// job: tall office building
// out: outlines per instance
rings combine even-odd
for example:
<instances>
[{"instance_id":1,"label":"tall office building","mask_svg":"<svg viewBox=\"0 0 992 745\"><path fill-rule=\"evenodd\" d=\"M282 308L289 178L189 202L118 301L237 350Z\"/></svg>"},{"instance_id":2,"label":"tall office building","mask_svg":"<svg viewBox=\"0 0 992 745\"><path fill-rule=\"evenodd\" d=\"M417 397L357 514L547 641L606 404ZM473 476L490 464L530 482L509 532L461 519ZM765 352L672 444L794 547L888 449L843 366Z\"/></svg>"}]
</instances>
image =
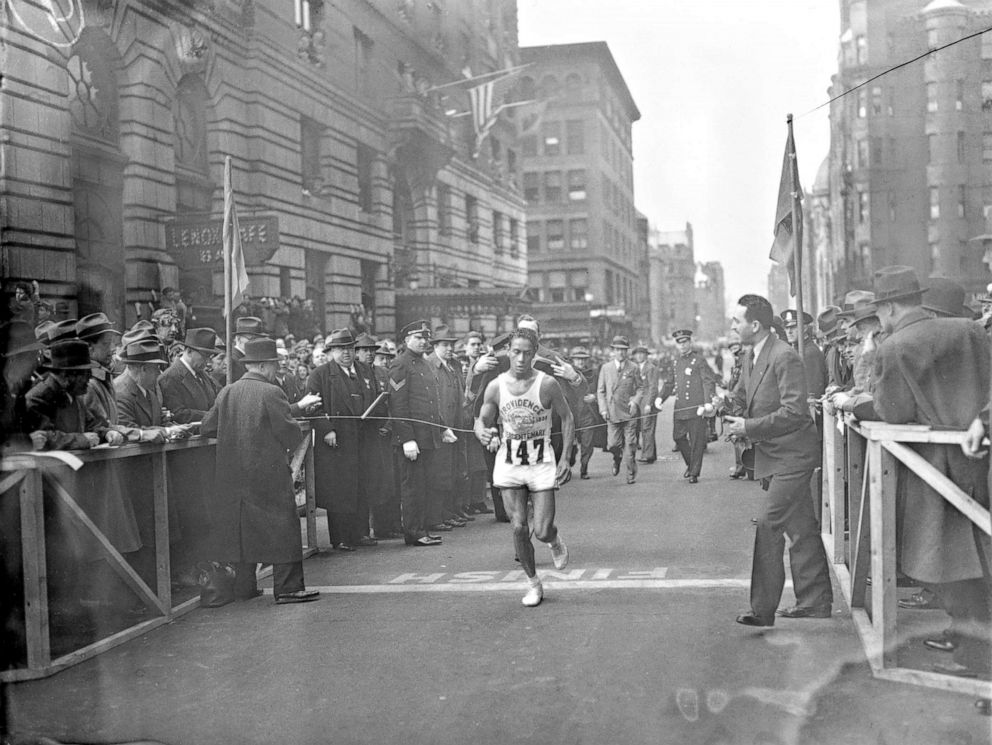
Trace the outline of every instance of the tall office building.
<instances>
[{"instance_id":1,"label":"tall office building","mask_svg":"<svg viewBox=\"0 0 992 745\"><path fill-rule=\"evenodd\" d=\"M566 347L585 340L608 344L614 334L648 337L647 313L635 324L643 267L633 189L632 125L641 115L605 42L582 43L520 48L521 61L528 64L520 94L548 101L537 131L520 138L523 187L527 210L528 283L538 297L533 309L542 321L542 335Z\"/></svg>"}]
</instances>

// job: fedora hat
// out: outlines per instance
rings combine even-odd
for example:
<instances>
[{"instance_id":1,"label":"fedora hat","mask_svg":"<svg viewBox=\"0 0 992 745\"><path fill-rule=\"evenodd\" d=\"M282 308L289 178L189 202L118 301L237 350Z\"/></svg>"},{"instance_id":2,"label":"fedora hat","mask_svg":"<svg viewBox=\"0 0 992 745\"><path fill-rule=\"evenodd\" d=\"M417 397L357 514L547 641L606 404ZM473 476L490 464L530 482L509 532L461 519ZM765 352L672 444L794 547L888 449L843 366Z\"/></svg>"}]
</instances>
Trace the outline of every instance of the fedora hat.
<instances>
[{"instance_id":1,"label":"fedora hat","mask_svg":"<svg viewBox=\"0 0 992 745\"><path fill-rule=\"evenodd\" d=\"M400 338L405 338L412 334L422 334L427 340L431 339L432 332L426 321L421 319L409 323L402 328L400 332Z\"/></svg>"},{"instance_id":2,"label":"fedora hat","mask_svg":"<svg viewBox=\"0 0 992 745\"><path fill-rule=\"evenodd\" d=\"M850 317L850 323L855 325L860 322L872 318L877 319L877 306L873 304L868 304L855 309Z\"/></svg>"},{"instance_id":3,"label":"fedora hat","mask_svg":"<svg viewBox=\"0 0 992 745\"><path fill-rule=\"evenodd\" d=\"M929 288L923 308L944 317L953 317L972 318L972 311L964 305L965 293L963 286L947 278L941 277L932 277L930 281Z\"/></svg>"},{"instance_id":4,"label":"fedora hat","mask_svg":"<svg viewBox=\"0 0 992 745\"><path fill-rule=\"evenodd\" d=\"M157 340L149 339L141 339L128 344L120 358L122 362L134 364L154 363L163 365L169 362L163 358L161 347Z\"/></svg>"},{"instance_id":5,"label":"fedora hat","mask_svg":"<svg viewBox=\"0 0 992 745\"><path fill-rule=\"evenodd\" d=\"M385 356L391 358L395 357L395 352L393 352L387 344L384 343L379 345L376 349L374 353L376 355L380 355Z\"/></svg>"},{"instance_id":6,"label":"fedora hat","mask_svg":"<svg viewBox=\"0 0 992 745\"><path fill-rule=\"evenodd\" d=\"M820 333L827 334L837 326L838 322L838 314L841 309L837 306L832 305L827 307L817 315L817 325Z\"/></svg>"},{"instance_id":7,"label":"fedora hat","mask_svg":"<svg viewBox=\"0 0 992 745\"><path fill-rule=\"evenodd\" d=\"M55 322L46 319L34 327L34 334L36 341L44 345L48 340L48 330L54 326L55 326Z\"/></svg>"},{"instance_id":8,"label":"fedora hat","mask_svg":"<svg viewBox=\"0 0 992 745\"><path fill-rule=\"evenodd\" d=\"M432 342L444 342L453 343L457 341L457 337L451 333L449 327L446 325L439 325L432 331Z\"/></svg>"},{"instance_id":9,"label":"fedora hat","mask_svg":"<svg viewBox=\"0 0 992 745\"><path fill-rule=\"evenodd\" d=\"M199 352L206 355L211 355L215 352L216 338L216 334L213 329L204 327L187 330L184 341L180 343L181 345Z\"/></svg>"},{"instance_id":10,"label":"fedora hat","mask_svg":"<svg viewBox=\"0 0 992 745\"><path fill-rule=\"evenodd\" d=\"M616 335L613 339L610 346L613 348L629 349L629 340L626 336L620 335Z\"/></svg>"},{"instance_id":11,"label":"fedora hat","mask_svg":"<svg viewBox=\"0 0 992 745\"><path fill-rule=\"evenodd\" d=\"M334 330L325 338L324 349L347 347L356 347L356 340L349 329L344 328Z\"/></svg>"},{"instance_id":12,"label":"fedora hat","mask_svg":"<svg viewBox=\"0 0 992 745\"><path fill-rule=\"evenodd\" d=\"M104 313L100 312L86 315L76 323L76 334L79 339L84 340L95 339L107 331L121 336L121 332L115 329L114 325Z\"/></svg>"},{"instance_id":13,"label":"fedora hat","mask_svg":"<svg viewBox=\"0 0 992 745\"><path fill-rule=\"evenodd\" d=\"M573 348L569 356L573 359L587 359L591 356L589 352L584 346L578 346Z\"/></svg>"},{"instance_id":14,"label":"fedora hat","mask_svg":"<svg viewBox=\"0 0 992 745\"><path fill-rule=\"evenodd\" d=\"M646 354L648 353L648 349L644 344L639 344L632 349L632 353L642 352Z\"/></svg>"},{"instance_id":15,"label":"fedora hat","mask_svg":"<svg viewBox=\"0 0 992 745\"><path fill-rule=\"evenodd\" d=\"M50 346L62 342L77 339L76 332L76 318L55 323L47 329L47 344Z\"/></svg>"},{"instance_id":16,"label":"fedora hat","mask_svg":"<svg viewBox=\"0 0 992 745\"><path fill-rule=\"evenodd\" d=\"M50 355L44 366L48 369L69 371L74 370L91 370L93 366L89 355L89 345L85 342L75 339L58 342L52 345L49 350Z\"/></svg>"},{"instance_id":17,"label":"fedora hat","mask_svg":"<svg viewBox=\"0 0 992 745\"><path fill-rule=\"evenodd\" d=\"M356 349L374 349L379 346L379 342L373 337L367 333L361 333L355 341L355 345Z\"/></svg>"},{"instance_id":18,"label":"fedora hat","mask_svg":"<svg viewBox=\"0 0 992 745\"><path fill-rule=\"evenodd\" d=\"M894 265L875 271L874 280L875 304L916 297L919 298L928 288L921 287L915 270L908 266Z\"/></svg>"},{"instance_id":19,"label":"fedora hat","mask_svg":"<svg viewBox=\"0 0 992 745\"><path fill-rule=\"evenodd\" d=\"M264 325L261 319L257 317L247 316L236 318L234 335L238 336L259 337L266 337Z\"/></svg>"},{"instance_id":20,"label":"fedora hat","mask_svg":"<svg viewBox=\"0 0 992 745\"><path fill-rule=\"evenodd\" d=\"M245 354L241 361L245 363L274 362L278 361L278 354L275 341L266 337L259 337L248 340L245 346Z\"/></svg>"},{"instance_id":21,"label":"fedora hat","mask_svg":"<svg viewBox=\"0 0 992 745\"><path fill-rule=\"evenodd\" d=\"M11 357L15 355L27 353L36 353L44 347L36 338L34 331L29 324L23 321L14 320L0 328L0 337L5 341L0 351L3 357Z\"/></svg>"},{"instance_id":22,"label":"fedora hat","mask_svg":"<svg viewBox=\"0 0 992 745\"><path fill-rule=\"evenodd\" d=\"M849 292L845 295L843 309L837 313L837 318L846 318L853 314L854 309L875 301L875 293L871 291L861 290L854 290Z\"/></svg>"},{"instance_id":23,"label":"fedora hat","mask_svg":"<svg viewBox=\"0 0 992 745\"><path fill-rule=\"evenodd\" d=\"M158 337L149 329L145 327L139 327L137 325L122 335L120 342L122 347L126 349L130 344L144 340L150 340L159 343Z\"/></svg>"}]
</instances>

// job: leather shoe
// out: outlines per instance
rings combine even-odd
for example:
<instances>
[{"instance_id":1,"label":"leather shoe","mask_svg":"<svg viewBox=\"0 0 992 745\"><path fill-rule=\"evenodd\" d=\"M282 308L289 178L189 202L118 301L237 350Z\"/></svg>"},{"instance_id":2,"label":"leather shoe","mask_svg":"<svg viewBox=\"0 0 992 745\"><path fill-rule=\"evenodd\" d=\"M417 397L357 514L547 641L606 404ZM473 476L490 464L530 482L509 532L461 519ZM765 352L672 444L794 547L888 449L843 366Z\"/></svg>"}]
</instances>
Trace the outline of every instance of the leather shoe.
<instances>
[{"instance_id":1,"label":"leather shoe","mask_svg":"<svg viewBox=\"0 0 992 745\"><path fill-rule=\"evenodd\" d=\"M638 463L647 464L651 464L655 462L655 460L653 459L638 459Z\"/></svg>"},{"instance_id":2,"label":"leather shoe","mask_svg":"<svg viewBox=\"0 0 992 745\"><path fill-rule=\"evenodd\" d=\"M898 599L897 603L900 608L915 610L932 610L943 609L936 596L929 598L921 593L916 593L907 598Z\"/></svg>"},{"instance_id":3,"label":"leather shoe","mask_svg":"<svg viewBox=\"0 0 992 745\"><path fill-rule=\"evenodd\" d=\"M926 647L933 650L943 652L952 652L957 648L957 644L953 641L945 637L941 637L939 638L926 638L923 643Z\"/></svg>"},{"instance_id":4,"label":"leather shoe","mask_svg":"<svg viewBox=\"0 0 992 745\"><path fill-rule=\"evenodd\" d=\"M442 523L432 525L427 529L439 532L449 532L453 530L452 526Z\"/></svg>"},{"instance_id":5,"label":"leather shoe","mask_svg":"<svg viewBox=\"0 0 992 745\"><path fill-rule=\"evenodd\" d=\"M342 542L342 543L335 544L334 548L340 551L349 552L353 552L357 549L346 543Z\"/></svg>"},{"instance_id":6,"label":"leather shoe","mask_svg":"<svg viewBox=\"0 0 992 745\"><path fill-rule=\"evenodd\" d=\"M688 479L688 483L693 484L699 483L698 482L698 477L696 476L689 476Z\"/></svg>"},{"instance_id":7,"label":"leather shoe","mask_svg":"<svg viewBox=\"0 0 992 745\"><path fill-rule=\"evenodd\" d=\"M614 459L612 466L612 475L616 477L619 473L621 461Z\"/></svg>"},{"instance_id":8,"label":"leather shoe","mask_svg":"<svg viewBox=\"0 0 992 745\"><path fill-rule=\"evenodd\" d=\"M362 536L357 543L358 546L368 547L378 545L378 540L374 539L369 536Z\"/></svg>"},{"instance_id":9,"label":"leather shoe","mask_svg":"<svg viewBox=\"0 0 992 745\"><path fill-rule=\"evenodd\" d=\"M730 478L735 480L743 478L746 474L746 470L742 467L740 468L736 468L732 470L729 476Z\"/></svg>"},{"instance_id":10,"label":"leather shoe","mask_svg":"<svg viewBox=\"0 0 992 745\"><path fill-rule=\"evenodd\" d=\"M683 478L689 478L691 474L690 473L690 469L687 468L684 473L683 476Z\"/></svg>"},{"instance_id":11,"label":"leather shoe","mask_svg":"<svg viewBox=\"0 0 992 745\"><path fill-rule=\"evenodd\" d=\"M280 604L301 603L314 601L318 599L320 594L319 590L309 590L306 589L276 596L275 603Z\"/></svg>"},{"instance_id":12,"label":"leather shoe","mask_svg":"<svg viewBox=\"0 0 992 745\"><path fill-rule=\"evenodd\" d=\"M585 480L589 480L590 478L589 474L585 472L581 472L583 473L580 473L580 479Z\"/></svg>"},{"instance_id":13,"label":"leather shoe","mask_svg":"<svg viewBox=\"0 0 992 745\"><path fill-rule=\"evenodd\" d=\"M830 618L832 614L831 605L821 605L819 606L807 607L797 606L790 608L777 610L777 615L786 618L791 618L795 619L804 618Z\"/></svg>"},{"instance_id":14,"label":"leather shoe","mask_svg":"<svg viewBox=\"0 0 992 745\"><path fill-rule=\"evenodd\" d=\"M483 503L479 504L475 505L478 514L491 514L495 511Z\"/></svg>"},{"instance_id":15,"label":"leather shoe","mask_svg":"<svg viewBox=\"0 0 992 745\"><path fill-rule=\"evenodd\" d=\"M474 517L465 510L460 510L456 516L461 520L470 522L475 521L475 517Z\"/></svg>"},{"instance_id":16,"label":"leather shoe","mask_svg":"<svg viewBox=\"0 0 992 745\"><path fill-rule=\"evenodd\" d=\"M774 625L774 620L765 620L752 613L750 613L741 615L736 618L736 622L743 625L757 627L770 627Z\"/></svg>"},{"instance_id":17,"label":"leather shoe","mask_svg":"<svg viewBox=\"0 0 992 745\"><path fill-rule=\"evenodd\" d=\"M442 541L440 537L436 537L427 535L413 541L410 545L420 547L441 545Z\"/></svg>"},{"instance_id":18,"label":"leather shoe","mask_svg":"<svg viewBox=\"0 0 992 745\"><path fill-rule=\"evenodd\" d=\"M626 481L626 482L628 485L632 485L636 483L636 479L632 478L628 478Z\"/></svg>"},{"instance_id":19,"label":"leather shoe","mask_svg":"<svg viewBox=\"0 0 992 745\"><path fill-rule=\"evenodd\" d=\"M974 678L978 677L978 671L965 665L954 662L948 663L937 663L932 665L932 669L936 672L944 674L967 678Z\"/></svg>"}]
</instances>

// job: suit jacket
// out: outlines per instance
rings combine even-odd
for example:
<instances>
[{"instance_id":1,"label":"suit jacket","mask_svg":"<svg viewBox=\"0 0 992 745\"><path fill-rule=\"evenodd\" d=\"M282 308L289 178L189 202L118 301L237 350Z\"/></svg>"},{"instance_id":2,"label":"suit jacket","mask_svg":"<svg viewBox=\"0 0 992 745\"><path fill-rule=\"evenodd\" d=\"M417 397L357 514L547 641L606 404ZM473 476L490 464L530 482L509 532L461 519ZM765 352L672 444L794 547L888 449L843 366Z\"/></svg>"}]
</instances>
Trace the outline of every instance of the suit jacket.
<instances>
[{"instance_id":1,"label":"suit jacket","mask_svg":"<svg viewBox=\"0 0 992 745\"><path fill-rule=\"evenodd\" d=\"M821 458L819 438L807 404L807 393L804 366L797 352L786 342L771 334L767 338L752 366L744 365L741 381L734 393L734 407L745 419L746 435L755 447L755 478L761 478L813 469L819 465Z\"/></svg>"},{"instance_id":2,"label":"suit jacket","mask_svg":"<svg viewBox=\"0 0 992 745\"><path fill-rule=\"evenodd\" d=\"M464 397L464 386L460 372L446 366L436 354L432 353L426 357L437 378L439 394L439 406L441 422L445 427L458 428L463 428L462 405Z\"/></svg>"},{"instance_id":3,"label":"suit jacket","mask_svg":"<svg viewBox=\"0 0 992 745\"><path fill-rule=\"evenodd\" d=\"M164 406L171 411L176 422L181 423L200 421L216 400L216 390L206 374L194 375L178 357L162 375L158 381Z\"/></svg>"},{"instance_id":4,"label":"suit jacket","mask_svg":"<svg viewBox=\"0 0 992 745\"><path fill-rule=\"evenodd\" d=\"M966 319L931 319L921 310L914 310L900 321L889 337L877 349L875 360L874 408L884 421L895 423L920 423L943 429L965 430L989 400L990 353L988 337L982 328ZM904 468L900 474L904 518L901 522L901 568L909 577L928 582L949 582L982 577L982 572L971 522L913 473ZM919 454L983 506L988 506L988 457L977 460L968 459L957 445L926 444L910 446Z\"/></svg>"},{"instance_id":5,"label":"suit jacket","mask_svg":"<svg viewBox=\"0 0 992 745\"><path fill-rule=\"evenodd\" d=\"M823 395L827 384L827 372L826 361L823 351L811 340L806 340L804 344L804 368L807 385L807 391L810 396L818 398Z\"/></svg>"},{"instance_id":6,"label":"suit jacket","mask_svg":"<svg viewBox=\"0 0 992 745\"><path fill-rule=\"evenodd\" d=\"M619 422L629 420L638 415L630 412L629 405L634 402L639 408L645 393L645 383L636 363L628 359L623 362L622 367L618 368L616 361L610 361L601 367L598 381L597 396L600 414L605 411L607 422Z\"/></svg>"},{"instance_id":7,"label":"suit jacket","mask_svg":"<svg viewBox=\"0 0 992 745\"><path fill-rule=\"evenodd\" d=\"M645 385L645 399L642 403L642 410L649 407L652 413L658 412L654 405L655 398L661 394L663 386L660 368L648 359L645 363L641 372Z\"/></svg>"},{"instance_id":8,"label":"suit jacket","mask_svg":"<svg viewBox=\"0 0 992 745\"><path fill-rule=\"evenodd\" d=\"M162 403L157 390L153 389L148 391L146 396L132 379L125 373L117 378L114 383L119 415L119 423L126 426L143 428L163 426L162 419Z\"/></svg>"}]
</instances>

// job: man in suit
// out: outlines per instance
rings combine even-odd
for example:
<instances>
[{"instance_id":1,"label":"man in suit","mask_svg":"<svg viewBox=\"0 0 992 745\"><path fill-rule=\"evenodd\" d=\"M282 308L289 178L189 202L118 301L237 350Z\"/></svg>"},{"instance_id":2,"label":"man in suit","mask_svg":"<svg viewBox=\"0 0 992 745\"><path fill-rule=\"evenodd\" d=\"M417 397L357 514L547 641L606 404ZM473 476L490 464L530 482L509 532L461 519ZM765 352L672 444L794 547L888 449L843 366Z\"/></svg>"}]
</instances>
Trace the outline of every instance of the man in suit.
<instances>
[{"instance_id":1,"label":"man in suit","mask_svg":"<svg viewBox=\"0 0 992 745\"><path fill-rule=\"evenodd\" d=\"M467 488L465 481L465 461L464 438L457 438L453 432L464 427L463 417L464 386L460 369L456 370L454 366L454 343L458 340L444 324L435 328L432 335L434 349L426 358L436 377L438 385L440 418L442 425L452 431L452 437L442 437L442 442L435 454L434 470L431 476L433 498L431 502L432 510L428 516L429 529L433 531L449 531L453 528L463 527L473 518L464 511Z\"/></svg>"},{"instance_id":2,"label":"man in suit","mask_svg":"<svg viewBox=\"0 0 992 745\"><path fill-rule=\"evenodd\" d=\"M640 421L640 442L641 456L637 462L648 464L654 463L657 458L655 435L657 420L657 410L655 406L655 399L661 394L662 386L660 375L660 370L656 364L648 359L648 350L646 346L640 345L633 349L633 356L645 384L645 394L644 399L641 403L642 411L642 417Z\"/></svg>"},{"instance_id":3,"label":"man in suit","mask_svg":"<svg viewBox=\"0 0 992 745\"><path fill-rule=\"evenodd\" d=\"M390 408L393 418L393 433L394 445L401 457L401 503L404 538L407 545L423 547L441 545L441 538L427 532L430 481L436 450L441 446L442 432L437 378L425 357L430 347L432 332L426 321L418 320L403 327L401 334L405 341L405 349L392 362L389 369Z\"/></svg>"},{"instance_id":4,"label":"man in suit","mask_svg":"<svg viewBox=\"0 0 992 745\"><path fill-rule=\"evenodd\" d=\"M273 565L273 592L276 604L309 602L318 599L319 591L305 589L299 523L287 453L298 445L302 436L301 427L291 418L288 402L280 388L273 384L277 365L276 345L272 339L254 338L246 344L242 360L248 371L241 379L220 392L214 406L202 420L202 434L217 437L216 455L217 491L213 507L216 545L216 560L235 563L235 597L246 601L261 594L256 585L256 564L264 563Z\"/></svg>"},{"instance_id":5,"label":"man in suit","mask_svg":"<svg viewBox=\"0 0 992 745\"><path fill-rule=\"evenodd\" d=\"M590 364L591 355L586 348L580 346L572 349L570 359L575 370L585 378L587 391L580 404L573 413L576 429L575 442L579 450L580 468L580 479L589 480L588 467L592 455L596 447L606 448L606 424L599 415L597 396L594 392L598 385L599 367Z\"/></svg>"},{"instance_id":6,"label":"man in suit","mask_svg":"<svg viewBox=\"0 0 992 745\"><path fill-rule=\"evenodd\" d=\"M243 360L247 343L253 339L266 337L263 322L258 317L246 316L236 318L235 324L233 348L228 363L231 369L231 382L237 381L245 374L246 370Z\"/></svg>"},{"instance_id":7,"label":"man in suit","mask_svg":"<svg viewBox=\"0 0 992 745\"><path fill-rule=\"evenodd\" d=\"M211 328L188 329L183 344L183 352L166 370L158 380L164 406L173 413L174 420L179 423L198 422L213 405L218 390L205 371L207 363L213 354L216 343L216 335Z\"/></svg>"},{"instance_id":8,"label":"man in suit","mask_svg":"<svg viewBox=\"0 0 992 745\"><path fill-rule=\"evenodd\" d=\"M613 454L613 475L618 475L622 462L626 461L626 484L635 484L637 469L635 456L641 403L645 395L645 384L637 365L628 359L629 341L625 336L615 336L611 345L613 360L603 365L600 371L597 389L597 397L600 414L607 423L607 449Z\"/></svg>"},{"instance_id":9,"label":"man in suit","mask_svg":"<svg viewBox=\"0 0 992 745\"><path fill-rule=\"evenodd\" d=\"M883 330L890 334L876 351L875 364L874 409L884 421L892 423L921 423L940 430L966 430L989 401L989 341L983 327L963 318L931 318L921 305L923 292L913 268L895 265L877 271L875 277L875 304ZM938 672L969 676L988 673L991 667L989 630L992 583L989 574L989 539L966 517L938 494L919 475L900 467L901 490L903 498L899 563L902 571L935 593L950 616L955 658L952 663L933 665ZM914 445L912 449L984 507L989 507L988 475L989 459L973 449L966 454L980 456L970 460L956 445L927 443Z\"/></svg>"},{"instance_id":10,"label":"man in suit","mask_svg":"<svg viewBox=\"0 0 992 745\"><path fill-rule=\"evenodd\" d=\"M703 356L692 348L692 330L682 329L673 333L679 355L673 362L671 377L666 385L666 392L675 395L673 418L673 439L686 465L686 470L683 476L692 484L698 483L703 457L708 439L707 421L701 408L711 405L715 394L716 375Z\"/></svg>"},{"instance_id":11,"label":"man in suit","mask_svg":"<svg viewBox=\"0 0 992 745\"><path fill-rule=\"evenodd\" d=\"M790 540L790 563L797 606L777 612L787 618L826 618L831 615L832 593L828 564L813 509L810 484L813 471L820 463L819 441L807 404L806 384L802 361L788 343L769 332L774 315L768 300L756 295L745 295L739 300L733 314L732 327L744 345L752 345L753 364L745 365L742 383L734 393L733 408L743 415L724 417L731 435L748 438L755 446L755 477L760 479L767 496L756 529L750 593L751 612L738 616L737 622L749 626L772 626L785 582L783 555L786 534Z\"/></svg>"}]
</instances>

